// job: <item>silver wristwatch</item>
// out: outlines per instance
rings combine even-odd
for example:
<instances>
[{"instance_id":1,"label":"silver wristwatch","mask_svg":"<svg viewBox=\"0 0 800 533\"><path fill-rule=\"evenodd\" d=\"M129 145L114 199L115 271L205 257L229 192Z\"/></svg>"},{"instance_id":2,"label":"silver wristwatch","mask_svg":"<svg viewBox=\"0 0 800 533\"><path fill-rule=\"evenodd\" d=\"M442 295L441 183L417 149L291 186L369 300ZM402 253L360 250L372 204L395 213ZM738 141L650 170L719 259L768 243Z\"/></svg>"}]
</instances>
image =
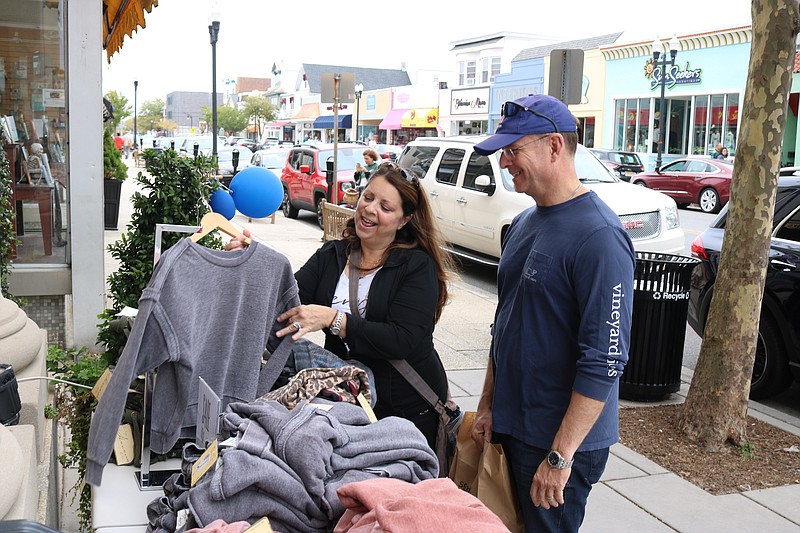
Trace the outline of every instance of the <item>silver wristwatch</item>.
<instances>
[{"instance_id":1,"label":"silver wristwatch","mask_svg":"<svg viewBox=\"0 0 800 533\"><path fill-rule=\"evenodd\" d=\"M339 335L341 330L342 325L345 315L342 311L337 310L335 317L329 327L330 332L334 335Z\"/></svg>"},{"instance_id":2,"label":"silver wristwatch","mask_svg":"<svg viewBox=\"0 0 800 533\"><path fill-rule=\"evenodd\" d=\"M566 460L558 451L554 450L550 450L547 456L547 461L550 467L558 469L567 469L572 467L574 460Z\"/></svg>"}]
</instances>

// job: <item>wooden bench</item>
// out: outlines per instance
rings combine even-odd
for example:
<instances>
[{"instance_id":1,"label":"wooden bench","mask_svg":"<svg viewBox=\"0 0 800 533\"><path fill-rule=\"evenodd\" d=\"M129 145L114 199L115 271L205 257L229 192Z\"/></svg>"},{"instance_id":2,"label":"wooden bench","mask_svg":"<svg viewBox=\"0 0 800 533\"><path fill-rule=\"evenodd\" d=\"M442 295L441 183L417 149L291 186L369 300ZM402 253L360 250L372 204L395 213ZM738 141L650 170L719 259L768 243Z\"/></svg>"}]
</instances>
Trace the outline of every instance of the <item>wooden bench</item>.
<instances>
[{"instance_id":1,"label":"wooden bench","mask_svg":"<svg viewBox=\"0 0 800 533\"><path fill-rule=\"evenodd\" d=\"M323 221L323 241L335 240L341 238L347 221L354 216L354 209L329 203L324 200L322 205Z\"/></svg>"}]
</instances>

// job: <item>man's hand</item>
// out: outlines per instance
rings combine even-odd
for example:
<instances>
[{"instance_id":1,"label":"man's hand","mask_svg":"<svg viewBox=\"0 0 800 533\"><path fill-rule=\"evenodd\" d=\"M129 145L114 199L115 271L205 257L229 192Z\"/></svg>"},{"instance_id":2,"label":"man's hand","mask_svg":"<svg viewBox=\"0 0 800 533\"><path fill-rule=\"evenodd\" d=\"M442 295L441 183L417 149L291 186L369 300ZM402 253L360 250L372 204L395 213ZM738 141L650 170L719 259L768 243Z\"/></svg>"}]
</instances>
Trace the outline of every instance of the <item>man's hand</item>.
<instances>
[{"instance_id":1,"label":"man's hand","mask_svg":"<svg viewBox=\"0 0 800 533\"><path fill-rule=\"evenodd\" d=\"M569 478L571 472L571 468L561 469L551 467L545 458L540 465L534 475L530 491L530 496L534 505L548 510L552 507L557 507L564 504L564 496L563 491Z\"/></svg>"},{"instance_id":2,"label":"man's hand","mask_svg":"<svg viewBox=\"0 0 800 533\"><path fill-rule=\"evenodd\" d=\"M492 436L492 412L491 408L483 409L479 407L476 412L476 415L471 434L471 436L481 450L483 449L484 442L491 442Z\"/></svg>"}]
</instances>

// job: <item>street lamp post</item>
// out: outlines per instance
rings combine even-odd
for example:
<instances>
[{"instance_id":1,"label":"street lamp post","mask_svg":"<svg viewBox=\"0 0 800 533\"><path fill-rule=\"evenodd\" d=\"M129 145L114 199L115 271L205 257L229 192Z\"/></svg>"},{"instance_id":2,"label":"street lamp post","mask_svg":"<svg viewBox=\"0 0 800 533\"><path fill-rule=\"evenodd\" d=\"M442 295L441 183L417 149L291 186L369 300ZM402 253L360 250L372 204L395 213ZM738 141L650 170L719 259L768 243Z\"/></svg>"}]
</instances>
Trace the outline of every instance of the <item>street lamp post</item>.
<instances>
[{"instance_id":1,"label":"street lamp post","mask_svg":"<svg viewBox=\"0 0 800 533\"><path fill-rule=\"evenodd\" d=\"M355 126L356 130L356 141L360 141L359 121L359 117L360 99L362 95L364 88L363 84L357 83L354 88L356 103L356 122Z\"/></svg>"},{"instance_id":2,"label":"street lamp post","mask_svg":"<svg viewBox=\"0 0 800 533\"><path fill-rule=\"evenodd\" d=\"M190 134L193 127L193 117L189 114L187 114L187 118L190 122Z\"/></svg>"},{"instance_id":3,"label":"street lamp post","mask_svg":"<svg viewBox=\"0 0 800 533\"><path fill-rule=\"evenodd\" d=\"M138 149L138 144L137 123L137 102L138 84L138 80L135 80L134 83L134 149Z\"/></svg>"},{"instance_id":4,"label":"street lamp post","mask_svg":"<svg viewBox=\"0 0 800 533\"><path fill-rule=\"evenodd\" d=\"M212 13L210 22L208 27L210 38L210 42L212 49L212 157L216 158L217 154L217 142L218 138L217 113L216 70L216 44L218 40L218 36L220 24L218 13Z\"/></svg>"},{"instance_id":5,"label":"street lamp post","mask_svg":"<svg viewBox=\"0 0 800 533\"><path fill-rule=\"evenodd\" d=\"M662 155L664 147L664 140L666 133L665 100L665 91L667 79L666 72L666 68L674 66L677 54L681 44L675 35L668 43L669 49L669 59L665 53L663 43L657 38L652 45L654 63L659 72L661 91L659 109L659 136L657 144L657 157L655 167L657 171L661 168L662 162Z\"/></svg>"}]
</instances>

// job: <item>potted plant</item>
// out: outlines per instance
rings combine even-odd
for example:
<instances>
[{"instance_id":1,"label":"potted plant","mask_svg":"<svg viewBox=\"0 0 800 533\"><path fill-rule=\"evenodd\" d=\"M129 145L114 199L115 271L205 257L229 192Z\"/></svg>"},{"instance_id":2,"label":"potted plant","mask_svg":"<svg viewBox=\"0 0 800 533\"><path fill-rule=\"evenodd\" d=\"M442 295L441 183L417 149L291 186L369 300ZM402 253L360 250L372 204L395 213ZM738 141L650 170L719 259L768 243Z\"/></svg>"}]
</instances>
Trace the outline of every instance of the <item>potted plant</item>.
<instances>
[{"instance_id":1,"label":"potted plant","mask_svg":"<svg viewBox=\"0 0 800 533\"><path fill-rule=\"evenodd\" d=\"M15 297L8 292L9 286L8 278L11 264L11 259L14 255L16 244L16 236L14 230L13 220L15 215L12 185L12 178L8 160L4 151L0 150L0 290L4 296L21 307L24 305L24 301Z\"/></svg>"},{"instance_id":2,"label":"potted plant","mask_svg":"<svg viewBox=\"0 0 800 533\"><path fill-rule=\"evenodd\" d=\"M103 144L104 162L104 228L107 230L117 230L118 224L121 190L122 183L127 177L127 167L122 160L122 152L115 146L113 137L107 129L104 132Z\"/></svg>"}]
</instances>

